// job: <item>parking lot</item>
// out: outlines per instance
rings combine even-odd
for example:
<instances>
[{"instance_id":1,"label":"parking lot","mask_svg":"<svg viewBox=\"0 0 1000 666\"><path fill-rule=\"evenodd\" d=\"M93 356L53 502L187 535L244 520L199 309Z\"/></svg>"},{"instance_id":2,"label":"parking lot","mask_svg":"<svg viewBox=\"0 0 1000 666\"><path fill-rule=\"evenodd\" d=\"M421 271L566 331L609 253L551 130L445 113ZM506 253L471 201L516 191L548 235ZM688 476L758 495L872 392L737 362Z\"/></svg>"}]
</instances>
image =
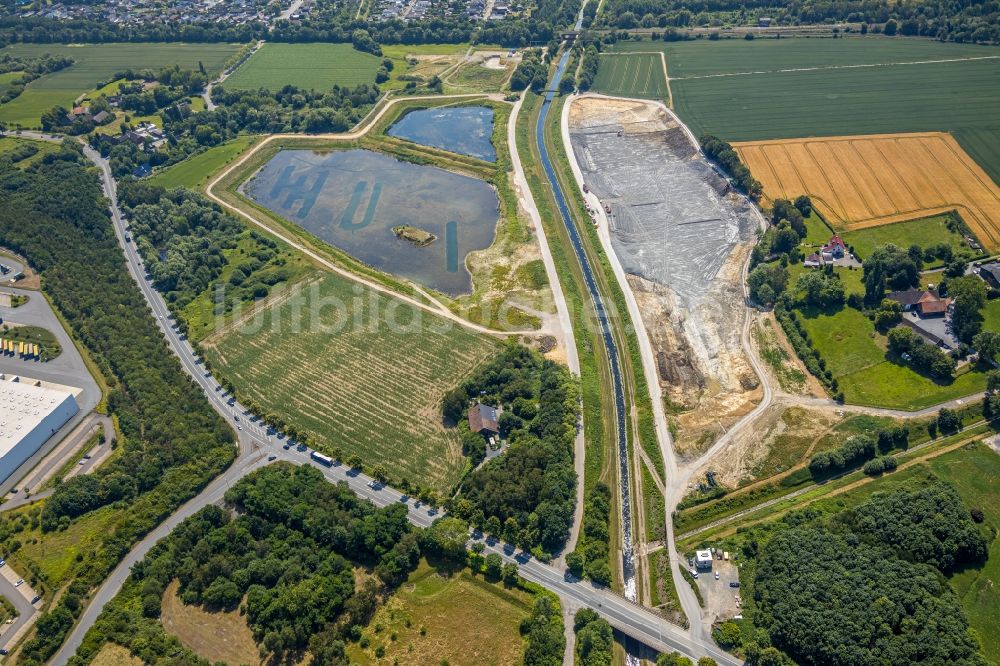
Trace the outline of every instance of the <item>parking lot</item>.
<instances>
[{"instance_id":1,"label":"parking lot","mask_svg":"<svg viewBox=\"0 0 1000 666\"><path fill-rule=\"evenodd\" d=\"M730 585L739 582L739 571L737 561L731 559L727 561L714 558L712 564L712 571L698 570L699 575L697 580L698 588L704 601L703 612L704 616L713 622L719 622L734 618L741 613L741 588Z\"/></svg>"}]
</instances>

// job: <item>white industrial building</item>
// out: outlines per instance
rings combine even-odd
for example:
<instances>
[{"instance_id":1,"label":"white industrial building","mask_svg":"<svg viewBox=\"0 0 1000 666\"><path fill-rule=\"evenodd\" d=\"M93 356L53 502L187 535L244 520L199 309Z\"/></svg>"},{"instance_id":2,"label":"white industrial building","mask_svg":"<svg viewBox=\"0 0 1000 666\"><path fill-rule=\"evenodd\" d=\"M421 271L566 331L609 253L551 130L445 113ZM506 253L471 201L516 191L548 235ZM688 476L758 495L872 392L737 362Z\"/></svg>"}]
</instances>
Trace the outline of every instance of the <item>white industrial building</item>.
<instances>
[{"instance_id":1,"label":"white industrial building","mask_svg":"<svg viewBox=\"0 0 1000 666\"><path fill-rule=\"evenodd\" d=\"M29 458L56 432L79 411L74 394L66 387L46 385L38 381L20 377L0 375L0 484Z\"/></svg>"},{"instance_id":2,"label":"white industrial building","mask_svg":"<svg viewBox=\"0 0 1000 666\"><path fill-rule=\"evenodd\" d=\"M712 570L713 562L712 552L709 550L698 550L696 553L696 568L702 570Z\"/></svg>"}]
</instances>

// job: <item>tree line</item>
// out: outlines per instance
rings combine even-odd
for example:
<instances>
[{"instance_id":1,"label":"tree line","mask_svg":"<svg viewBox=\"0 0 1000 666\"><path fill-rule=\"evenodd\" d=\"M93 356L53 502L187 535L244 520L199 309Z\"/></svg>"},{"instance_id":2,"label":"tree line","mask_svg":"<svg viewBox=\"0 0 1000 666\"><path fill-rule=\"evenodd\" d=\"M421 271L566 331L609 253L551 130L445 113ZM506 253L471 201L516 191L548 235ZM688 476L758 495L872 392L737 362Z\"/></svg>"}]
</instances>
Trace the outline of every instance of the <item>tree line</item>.
<instances>
[{"instance_id":1,"label":"tree line","mask_svg":"<svg viewBox=\"0 0 1000 666\"><path fill-rule=\"evenodd\" d=\"M992 43L1000 43L1000 9L994 3L963 3L944 0L924 0L903 4L882 0L798 0L777 4L769 0L711 0L695 4L679 0L608 0L595 27L605 28L704 27L728 25L755 25L759 17L770 17L772 26L792 26L840 22L863 23L862 33L882 31L888 36L924 36L944 41Z\"/></svg>"},{"instance_id":2,"label":"tree line","mask_svg":"<svg viewBox=\"0 0 1000 666\"><path fill-rule=\"evenodd\" d=\"M25 644L20 663L40 664L53 653L79 609L79 599L106 575L135 542L230 464L236 454L232 431L214 411L168 349L138 289L128 273L110 223L95 169L88 169L78 146L67 144L23 170L0 158L0 243L26 257L41 276L44 290L110 385L106 407L119 423L121 452L91 474L77 476L58 486L42 510L41 525L44 532L64 528L76 517L112 503L127 509L128 520L114 521L101 537L101 546L74 569L77 576L58 605L40 620L38 636Z\"/></svg>"}]
</instances>

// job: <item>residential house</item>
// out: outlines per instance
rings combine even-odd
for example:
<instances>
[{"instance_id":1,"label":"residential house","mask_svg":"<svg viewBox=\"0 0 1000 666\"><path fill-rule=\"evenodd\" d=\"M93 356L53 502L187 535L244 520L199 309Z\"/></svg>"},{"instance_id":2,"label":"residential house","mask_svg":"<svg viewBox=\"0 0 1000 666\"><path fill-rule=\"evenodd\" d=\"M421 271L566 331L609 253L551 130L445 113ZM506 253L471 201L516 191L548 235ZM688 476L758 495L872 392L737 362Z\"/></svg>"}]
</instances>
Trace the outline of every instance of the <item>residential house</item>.
<instances>
[{"instance_id":1,"label":"residential house","mask_svg":"<svg viewBox=\"0 0 1000 666\"><path fill-rule=\"evenodd\" d=\"M899 303L906 312L916 312L921 318L934 317L942 317L946 315L952 299L940 297L931 290L924 291L911 288L904 291L890 292L888 298Z\"/></svg>"},{"instance_id":2,"label":"residential house","mask_svg":"<svg viewBox=\"0 0 1000 666\"><path fill-rule=\"evenodd\" d=\"M477 403L471 407L468 413L468 419L470 430L487 437L498 434L499 430L497 410L494 407Z\"/></svg>"},{"instance_id":3,"label":"residential house","mask_svg":"<svg viewBox=\"0 0 1000 666\"><path fill-rule=\"evenodd\" d=\"M843 258L847 253L847 249L842 239L835 233L830 239L821 249L821 256L826 261L831 261Z\"/></svg>"}]
</instances>

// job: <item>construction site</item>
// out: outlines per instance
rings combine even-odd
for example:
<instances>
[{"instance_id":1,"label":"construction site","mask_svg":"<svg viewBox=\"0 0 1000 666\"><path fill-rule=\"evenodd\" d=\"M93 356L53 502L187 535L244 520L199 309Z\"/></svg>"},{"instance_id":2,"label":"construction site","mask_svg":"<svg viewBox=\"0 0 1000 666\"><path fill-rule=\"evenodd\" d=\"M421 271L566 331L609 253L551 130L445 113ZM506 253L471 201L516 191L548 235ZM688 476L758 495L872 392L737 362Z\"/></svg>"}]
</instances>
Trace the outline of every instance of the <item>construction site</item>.
<instances>
[{"instance_id":1,"label":"construction site","mask_svg":"<svg viewBox=\"0 0 1000 666\"><path fill-rule=\"evenodd\" d=\"M762 393L744 347L746 307L742 284L743 268L754 241L760 218L749 202L732 190L727 179L701 154L693 137L662 103L589 96L573 101L569 119L571 144L587 186L602 202L608 224L606 232L637 301L654 352L659 380L668 404L676 453L684 460L705 451L724 431L753 408Z\"/></svg>"}]
</instances>

